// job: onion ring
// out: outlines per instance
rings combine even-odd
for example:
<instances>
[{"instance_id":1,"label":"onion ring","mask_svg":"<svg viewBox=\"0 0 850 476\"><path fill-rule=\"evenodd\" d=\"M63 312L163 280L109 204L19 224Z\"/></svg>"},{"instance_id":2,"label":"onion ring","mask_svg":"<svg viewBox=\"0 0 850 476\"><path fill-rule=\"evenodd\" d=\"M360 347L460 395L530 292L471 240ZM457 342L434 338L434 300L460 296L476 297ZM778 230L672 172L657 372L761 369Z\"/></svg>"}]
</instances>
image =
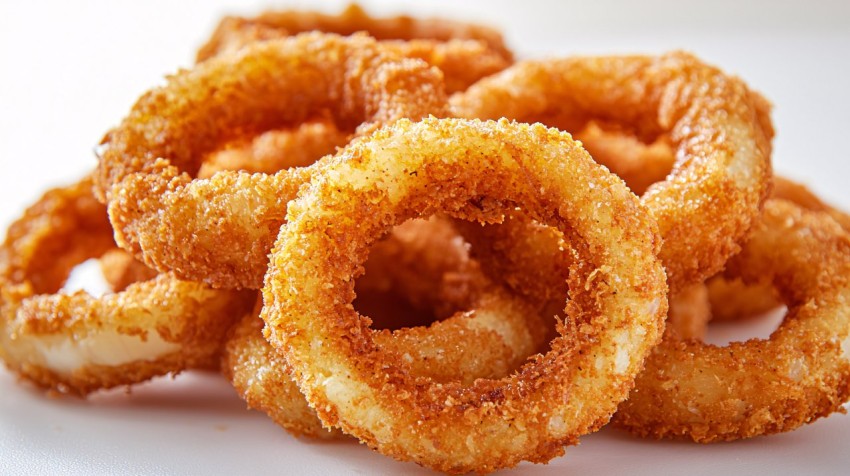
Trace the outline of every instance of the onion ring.
<instances>
[{"instance_id":1,"label":"onion ring","mask_svg":"<svg viewBox=\"0 0 850 476\"><path fill-rule=\"evenodd\" d=\"M721 347L678 339L674 333L666 333L663 342L654 350L629 399L622 404L615 418L618 423L637 435L656 437L686 437L702 443L731 440L788 431L842 409L842 405L850 398L850 324L847 303L850 298L850 235L825 213L807 211L787 201L772 199L766 203L761 221L741 253L731 259L727 266L726 275L740 277L746 282L758 282L765 277L775 286L788 308L784 321L769 339L753 339Z\"/></svg>"},{"instance_id":2,"label":"onion ring","mask_svg":"<svg viewBox=\"0 0 850 476\"><path fill-rule=\"evenodd\" d=\"M457 235L445 221L409 221L395 228L390 236L371 250L365 273L357 282L358 293L373 286L383 293L400 293L420 306L427 300L445 318L426 327L402 328L391 332L387 330L376 333L375 341L378 348L398 354L407 362L415 375L441 382L459 381L468 386L477 378L498 378L507 375L542 346L546 326L536 309L487 280L467 254ZM296 436L327 438L341 436L341 432L324 428L290 375L285 359L264 339L261 332L263 321L258 318L257 311L241 321L231 333L223 352L222 370L249 406L265 412L277 423ZM399 261L399 252L405 256Z\"/></svg>"},{"instance_id":3,"label":"onion ring","mask_svg":"<svg viewBox=\"0 0 850 476\"><path fill-rule=\"evenodd\" d=\"M176 280L173 276L164 274L144 283L130 285L125 291L97 298L83 292L56 294L70 271L78 263L98 256L115 246L105 209L91 194L92 181L86 179L74 185L49 191L11 226L0 253L0 354L10 370L41 387L58 392L82 396L96 390L137 383L158 375L178 372L186 368L214 366L227 329L250 303L242 292L217 291L200 284Z\"/></svg>"},{"instance_id":4,"label":"onion ring","mask_svg":"<svg viewBox=\"0 0 850 476\"><path fill-rule=\"evenodd\" d=\"M250 133L304 122L312 116L329 113L340 128L364 133L401 117L418 118L445 110L441 74L420 61L393 56L372 39L363 36L343 37L320 34L304 34L291 38L254 44L235 55L216 58L171 77L167 85L144 94L122 124L104 137L95 188L97 198L107 204L117 243L157 270L175 272L180 278L202 281L221 288L260 288L273 239L283 221L286 204L317 168L292 169L273 175L221 172L206 180L192 180L206 154L234 138Z\"/></svg>"},{"instance_id":5,"label":"onion ring","mask_svg":"<svg viewBox=\"0 0 850 476\"><path fill-rule=\"evenodd\" d=\"M712 320L723 321L740 320L762 315L770 310L778 308L781 304L777 291L768 283L752 283L745 284L739 279L728 280L721 275L709 279L706 283L708 289ZM804 186L782 177L776 176L774 180L774 185L772 197L790 201L803 208L809 210L827 213L843 227L846 231L850 232L850 215L843 212L823 202Z\"/></svg>"},{"instance_id":6,"label":"onion ring","mask_svg":"<svg viewBox=\"0 0 850 476\"><path fill-rule=\"evenodd\" d=\"M288 221L277 240L263 291L265 306L262 312L268 340L285 355L300 388L325 424L339 427L384 454L446 472L489 471L514 465L524 459L541 463L563 453L563 446L604 424L627 393L647 351L658 341L666 312L666 279L656 255L660 244L654 223L621 181L593 162L587 153L565 133L539 125L447 119L427 119L416 124L403 119L342 150L324 172L288 208ZM531 358L519 371L501 380L478 379L470 386L414 377L398 354L378 351L367 320L353 310L354 278L368 251L368 245L399 220L440 210L459 219L490 219L521 205L531 217L555 226L590 259L582 262L593 269L586 282L570 283L569 320L562 323L548 353Z\"/></svg>"},{"instance_id":7,"label":"onion ring","mask_svg":"<svg viewBox=\"0 0 850 476\"><path fill-rule=\"evenodd\" d=\"M742 81L732 78L684 53L673 53L658 57L585 57L548 61L528 61L519 63L470 87L467 91L451 96L453 115L486 119L504 117L527 122L539 121L566 130L580 130L590 120L603 120L621 125L643 139L668 134L678 156L673 171L667 179L650 187L641 198L659 224L664 240L661 257L667 271L671 292L702 281L719 271L728 258L736 252L752 226L769 191L771 172L770 157L772 129L763 113L763 99L748 90Z\"/></svg>"}]
</instances>

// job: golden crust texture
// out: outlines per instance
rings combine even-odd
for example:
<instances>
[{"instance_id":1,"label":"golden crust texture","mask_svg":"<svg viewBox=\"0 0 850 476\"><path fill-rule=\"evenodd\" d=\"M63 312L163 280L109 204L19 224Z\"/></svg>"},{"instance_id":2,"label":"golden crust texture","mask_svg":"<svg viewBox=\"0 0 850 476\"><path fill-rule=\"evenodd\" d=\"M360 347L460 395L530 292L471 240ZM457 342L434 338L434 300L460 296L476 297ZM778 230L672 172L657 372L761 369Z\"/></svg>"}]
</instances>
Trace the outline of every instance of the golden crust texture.
<instances>
[{"instance_id":1,"label":"golden crust texture","mask_svg":"<svg viewBox=\"0 0 850 476\"><path fill-rule=\"evenodd\" d=\"M446 383L456 381L469 385L479 378L500 378L510 373L542 346L546 326L535 308L495 285L481 274L474 261L470 261L461 240L446 221L432 219L428 221L416 220L399 225L388 237L371 250L365 273L356 283L357 292L378 292L384 299L389 294L398 294L417 308L425 306L444 319L427 323L428 327L404 327L408 318L398 315L399 309L383 309L387 316L382 320L399 330L376 332L375 339L378 348L400 355L410 366L415 375ZM277 423L297 436L327 438L342 436L340 430L324 428L292 378L286 360L261 336L262 322L257 316L259 309L242 320L231 333L223 354L222 370L251 407L265 412Z\"/></svg>"},{"instance_id":2,"label":"golden crust texture","mask_svg":"<svg viewBox=\"0 0 850 476\"><path fill-rule=\"evenodd\" d=\"M95 184L96 197L109 205L110 218L118 244L160 271L172 271L182 278L203 281L222 288L260 288L268 253L285 214L285 206L318 167L292 169L272 175L222 172L205 181L193 179L207 154L234 139L266 130L296 125L317 116L330 117L340 129L361 134L402 117L417 118L444 112L445 102L441 73L422 61L396 56L366 36L343 37L308 33L285 39L252 44L237 53L215 58L170 77L168 83L143 95L123 122L104 137Z\"/></svg>"},{"instance_id":3,"label":"golden crust texture","mask_svg":"<svg viewBox=\"0 0 850 476\"><path fill-rule=\"evenodd\" d=\"M712 320L725 321L739 320L759 316L781 305L781 300L773 286L766 282L752 282L745 284L739 279L728 280L722 275L709 279L706 283L709 293ZM789 201L805 209L825 213L841 225L846 231L850 232L850 215L827 204L822 201L804 186L782 177L775 176L772 197Z\"/></svg>"},{"instance_id":4,"label":"golden crust texture","mask_svg":"<svg viewBox=\"0 0 850 476\"><path fill-rule=\"evenodd\" d=\"M686 341L669 332L647 361L645 371L638 377L635 389L616 415L617 422L636 434L655 437L686 437L698 442L726 441L791 430L842 409L842 404L850 398L850 325L847 303L850 298L850 236L826 213L807 211L787 201L772 199L766 205L761 221L743 251L728 262L726 276L740 278L746 283L768 280L776 289L789 310L780 326L768 339L753 339L720 347L692 340Z\"/></svg>"},{"instance_id":5,"label":"golden crust texture","mask_svg":"<svg viewBox=\"0 0 850 476\"><path fill-rule=\"evenodd\" d=\"M209 367L214 363L227 329L247 303L240 292L216 291L200 284L180 281L169 275L161 275L149 281L131 285L124 291L98 298L81 291L68 294L58 292L73 267L89 258L95 258L115 247L105 208L93 198L90 179L86 179L74 185L49 191L11 226L0 256L0 355L10 370L39 386L62 393L84 395L96 390L140 382L155 376L178 372L186 368Z\"/></svg>"},{"instance_id":6,"label":"golden crust texture","mask_svg":"<svg viewBox=\"0 0 850 476\"><path fill-rule=\"evenodd\" d=\"M275 245L263 295L267 338L286 358L303 393L326 425L337 426L384 454L446 472L486 472L518 464L522 460L544 462L563 453L563 447L604 424L628 392L646 354L660 337L666 310L666 276L656 256L660 243L653 221L621 181L596 164L569 135L540 125L431 118L415 124L403 119L342 150L288 208L288 219ZM417 377L399 354L380 350L368 322L353 309L354 282L371 244L392 226L407 219L440 211L457 218L489 221L518 206L539 222L554 226L592 259L586 262L591 270L584 282L568 282L571 295L566 315L548 353L530 358L518 371L502 379L479 379L469 385Z\"/></svg>"},{"instance_id":7,"label":"golden crust texture","mask_svg":"<svg viewBox=\"0 0 850 476\"><path fill-rule=\"evenodd\" d=\"M770 159L772 130L764 99L748 90L744 83L684 53L673 53L657 57L639 56L580 57L557 60L520 62L500 73L482 80L465 91L451 96L452 113L457 116L487 119L505 117L525 122L539 121L564 130L580 131L590 121L598 120L618 125L644 140L667 134L677 158L670 176L646 189L642 200L659 224L664 241L661 255L672 291L700 282L719 271L727 259L736 252L752 226L769 191L771 172Z\"/></svg>"}]
</instances>

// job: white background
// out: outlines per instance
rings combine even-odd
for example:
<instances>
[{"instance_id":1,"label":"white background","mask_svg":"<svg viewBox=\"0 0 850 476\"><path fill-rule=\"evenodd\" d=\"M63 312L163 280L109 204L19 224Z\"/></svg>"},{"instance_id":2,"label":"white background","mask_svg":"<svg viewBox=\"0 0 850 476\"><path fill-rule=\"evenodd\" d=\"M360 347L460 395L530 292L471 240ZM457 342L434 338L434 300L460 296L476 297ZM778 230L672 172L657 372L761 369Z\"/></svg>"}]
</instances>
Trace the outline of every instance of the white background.
<instances>
[{"instance_id":1,"label":"white background","mask_svg":"<svg viewBox=\"0 0 850 476\"><path fill-rule=\"evenodd\" d=\"M827 200L850 210L850 195L847 191L850 127L850 2L733 1L551 2L526 0L479 2L362 2L374 12L438 15L487 23L500 27L519 57L609 53L655 53L684 48L746 80L775 103L774 167L780 173L808 184ZM90 2L3 2L0 6L0 224L4 228L48 187L73 182L95 166L92 150L104 132L119 121L142 92L161 82L164 75L191 64L194 53L224 13L253 14L267 6L340 9L344 2L322 1L278 3L204 1ZM246 412L242 403L217 375L191 374L142 386L129 395L117 391L86 400L50 399L16 382L8 372L0 369L0 473L99 474L237 474L388 474L425 472L414 465L396 463L351 442L315 443L293 439L258 414ZM589 437L548 466L522 465L514 474L666 474L686 471L691 474L843 474L850 465L850 417L835 415L792 433L729 444L706 446L677 442L648 442L608 429Z\"/></svg>"}]
</instances>

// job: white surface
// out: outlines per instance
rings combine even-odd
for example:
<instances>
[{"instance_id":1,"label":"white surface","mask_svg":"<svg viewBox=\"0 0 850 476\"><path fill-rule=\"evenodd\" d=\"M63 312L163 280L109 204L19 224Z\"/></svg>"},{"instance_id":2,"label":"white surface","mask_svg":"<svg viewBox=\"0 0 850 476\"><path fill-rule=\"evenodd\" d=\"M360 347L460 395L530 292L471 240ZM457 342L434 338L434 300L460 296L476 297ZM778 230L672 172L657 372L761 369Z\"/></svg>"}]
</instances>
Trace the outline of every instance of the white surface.
<instances>
[{"instance_id":1,"label":"white surface","mask_svg":"<svg viewBox=\"0 0 850 476\"><path fill-rule=\"evenodd\" d=\"M684 48L742 77L776 103L775 169L810 185L825 199L850 210L850 196L847 192L850 94L850 2L731 1L549 2L524 0L489 2L432 2L409 5L364 1L376 11L424 13L488 22L503 28L511 46L522 56L640 52L654 53ZM128 111L135 98L181 66L189 66L194 52L224 12L251 14L263 6L220 2L4 2L0 5L0 225L4 228L48 186L72 182L95 166L92 150L102 134ZM414 465L397 463L350 442L316 443L294 440L259 414L248 411L223 380L214 375L190 374L137 387L128 395L121 391L84 400L48 398L16 382L8 372L0 369L0 474L378 474L427 473ZM547 466L522 465L513 474L845 474L850 465L850 417L835 415L791 433L729 444L702 446L686 443L642 441L609 429L583 439L581 444ZM278 4L317 7L342 4L327 1Z\"/></svg>"}]
</instances>

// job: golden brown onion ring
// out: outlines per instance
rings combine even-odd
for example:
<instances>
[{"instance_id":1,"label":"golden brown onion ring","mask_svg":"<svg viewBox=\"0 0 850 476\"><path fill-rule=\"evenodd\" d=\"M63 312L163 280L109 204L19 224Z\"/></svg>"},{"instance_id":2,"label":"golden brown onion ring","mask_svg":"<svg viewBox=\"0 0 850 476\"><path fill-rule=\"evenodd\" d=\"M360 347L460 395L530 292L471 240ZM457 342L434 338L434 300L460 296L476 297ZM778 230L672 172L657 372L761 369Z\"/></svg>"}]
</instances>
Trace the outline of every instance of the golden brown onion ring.
<instances>
[{"instance_id":1,"label":"golden brown onion ring","mask_svg":"<svg viewBox=\"0 0 850 476\"><path fill-rule=\"evenodd\" d=\"M299 387L325 424L339 427L384 454L447 472L489 471L527 461L543 462L563 453L563 447L605 423L628 391L645 355L658 340L666 311L666 279L656 255L660 245L654 222L622 182L596 163L569 135L540 125L431 118L415 124L405 119L343 149L297 200L290 203L287 220L276 243L263 292L267 338L287 358ZM380 351L368 321L353 310L354 281L373 241L401 220L442 211L459 219L492 220L518 205L539 222L556 226L585 259L579 262L591 270L587 279L569 283L571 298L567 305L568 319L560 324L550 351L531 359L515 373L501 380L479 379L469 386L413 376L408 363L395 352Z\"/></svg>"},{"instance_id":2,"label":"golden brown onion ring","mask_svg":"<svg viewBox=\"0 0 850 476\"><path fill-rule=\"evenodd\" d=\"M749 91L744 83L684 53L673 53L657 57L634 56L580 57L557 60L520 62L502 72L487 78L451 98L453 113L460 117L494 118L505 117L525 122L539 121L566 130L580 131L589 121L599 120L620 125L645 141L667 134L676 152L677 159L670 177L649 187L641 198L659 224L664 240L662 256L672 292L703 280L720 270L727 259L736 252L758 216L761 205L769 193L771 170L769 158L772 131L763 98Z\"/></svg>"},{"instance_id":3,"label":"golden brown onion ring","mask_svg":"<svg viewBox=\"0 0 850 476\"><path fill-rule=\"evenodd\" d=\"M290 38L254 44L233 55L216 58L170 77L168 83L143 95L123 123L105 136L95 186L96 197L107 203L118 244L141 258L151 267L224 288L259 288L267 265L267 255L284 217L286 204L314 171L314 167L291 169L274 175L221 172L206 180L193 179L207 153L233 139L266 130L300 124L316 115L329 115L340 129L364 133L401 117L417 118L444 111L445 102L440 72L421 61L396 56L365 36L342 37L322 34L305 34Z\"/></svg>"},{"instance_id":4,"label":"golden brown onion ring","mask_svg":"<svg viewBox=\"0 0 850 476\"><path fill-rule=\"evenodd\" d=\"M365 273L357 282L357 293L373 288L384 297L395 294L417 306L429 306L434 314L442 314L446 319L431 323L426 327L406 327L393 331L385 330L375 333L377 347L401 356L409 364L412 374L442 382L459 382L468 386L477 378L500 378L511 372L542 346L547 327L537 309L486 279L474 261L470 261L464 245L446 220L410 221L396 227L390 235L371 250ZM222 370L249 406L267 413L274 421L295 435L323 438L341 436L340 431L325 429L293 380L285 360L262 336L262 322L255 312L244 319L231 333L223 355ZM394 316L405 322L405 316ZM385 311L398 313L399 309Z\"/></svg>"},{"instance_id":5,"label":"golden brown onion ring","mask_svg":"<svg viewBox=\"0 0 850 476\"><path fill-rule=\"evenodd\" d=\"M772 199L766 203L762 219L743 251L728 262L726 276L739 277L746 282L758 282L765 278L777 289L788 309L782 324L768 339L752 339L746 342L735 342L723 347L679 339L674 333L667 332L662 343L654 350L629 399L621 405L616 417L618 423L640 436L663 437L686 437L702 443L732 440L791 430L841 409L850 396L850 316L847 304L850 300L850 235L825 213L808 211L784 200Z\"/></svg>"},{"instance_id":6,"label":"golden brown onion ring","mask_svg":"<svg viewBox=\"0 0 850 476\"><path fill-rule=\"evenodd\" d=\"M706 283L709 293L712 320L724 321L739 320L759 316L781 305L781 299L773 286L766 282L745 284L739 279L727 279L721 275L709 279ZM805 209L826 213L839 223L846 231L850 232L850 215L827 204L822 201L804 186L782 177L776 176L774 180L774 186L772 197L790 201Z\"/></svg>"},{"instance_id":7,"label":"golden brown onion ring","mask_svg":"<svg viewBox=\"0 0 850 476\"><path fill-rule=\"evenodd\" d=\"M152 377L195 367L209 367L215 364L226 331L250 303L244 293L232 291L216 291L200 284L181 281L166 273L146 282L131 285L122 292L97 298L83 292L57 293L71 269L84 260L97 257L115 246L104 207L93 198L91 180L86 179L72 186L50 190L10 227L0 255L0 355L12 372L42 387L62 393L84 395L96 390L140 382Z\"/></svg>"}]
</instances>

